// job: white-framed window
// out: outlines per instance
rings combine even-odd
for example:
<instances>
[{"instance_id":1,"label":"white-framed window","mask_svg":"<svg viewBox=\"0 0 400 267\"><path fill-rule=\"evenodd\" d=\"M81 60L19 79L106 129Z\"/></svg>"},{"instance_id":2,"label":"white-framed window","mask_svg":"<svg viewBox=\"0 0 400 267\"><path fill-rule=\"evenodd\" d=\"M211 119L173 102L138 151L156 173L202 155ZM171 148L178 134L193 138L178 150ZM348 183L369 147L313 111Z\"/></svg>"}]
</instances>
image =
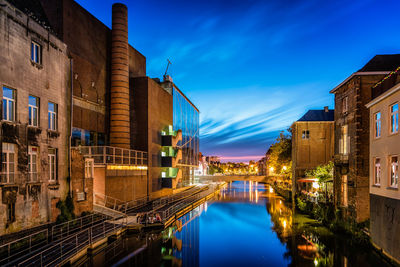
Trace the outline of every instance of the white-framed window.
<instances>
[{"instance_id":1,"label":"white-framed window","mask_svg":"<svg viewBox=\"0 0 400 267\"><path fill-rule=\"evenodd\" d=\"M347 113L348 111L348 96L345 96L342 100L342 113Z\"/></svg>"},{"instance_id":2,"label":"white-framed window","mask_svg":"<svg viewBox=\"0 0 400 267\"><path fill-rule=\"evenodd\" d=\"M93 178L94 176L94 159L90 158L86 158L85 161L85 178Z\"/></svg>"},{"instance_id":3,"label":"white-framed window","mask_svg":"<svg viewBox=\"0 0 400 267\"><path fill-rule=\"evenodd\" d=\"M49 102L48 105L48 129L51 130L56 131L58 127L57 114L58 116L58 105L52 102Z\"/></svg>"},{"instance_id":4,"label":"white-framed window","mask_svg":"<svg viewBox=\"0 0 400 267\"><path fill-rule=\"evenodd\" d=\"M3 87L3 120L10 121L15 121L15 116L16 98L16 92L14 89L6 88L8 87Z\"/></svg>"},{"instance_id":5,"label":"white-framed window","mask_svg":"<svg viewBox=\"0 0 400 267\"><path fill-rule=\"evenodd\" d=\"M399 112L399 108L398 103L397 103L390 106L390 116L391 120L390 127L390 133L396 133L398 132L399 122L399 118L398 114Z\"/></svg>"},{"instance_id":6,"label":"white-framed window","mask_svg":"<svg viewBox=\"0 0 400 267\"><path fill-rule=\"evenodd\" d=\"M36 63L41 64L42 60L41 61L41 56L42 50L41 45L36 42L32 41L31 44L31 61L35 62Z\"/></svg>"},{"instance_id":7,"label":"white-framed window","mask_svg":"<svg viewBox=\"0 0 400 267\"><path fill-rule=\"evenodd\" d=\"M305 130L303 131L302 132L302 139L309 139L310 137L310 131L309 130Z\"/></svg>"},{"instance_id":8,"label":"white-framed window","mask_svg":"<svg viewBox=\"0 0 400 267\"><path fill-rule=\"evenodd\" d=\"M341 136L339 140L339 153L345 155L349 154L350 150L349 148L350 144L350 138L348 135L348 125L345 125L341 127Z\"/></svg>"},{"instance_id":9,"label":"white-framed window","mask_svg":"<svg viewBox=\"0 0 400 267\"><path fill-rule=\"evenodd\" d=\"M399 160L398 156L391 156L390 159L390 179L389 183L390 187L398 188L398 182L399 168L399 164L398 160Z\"/></svg>"},{"instance_id":10,"label":"white-framed window","mask_svg":"<svg viewBox=\"0 0 400 267\"><path fill-rule=\"evenodd\" d=\"M37 182L38 180L38 171L37 173L38 168L37 165L38 167L37 161L38 163L38 147L33 146L29 146L28 149L28 163L29 181L32 182Z\"/></svg>"},{"instance_id":11,"label":"white-framed window","mask_svg":"<svg viewBox=\"0 0 400 267\"><path fill-rule=\"evenodd\" d=\"M49 148L48 151L48 155L49 173L49 180L52 181L56 181L57 179L57 149L53 148Z\"/></svg>"},{"instance_id":12,"label":"white-framed window","mask_svg":"<svg viewBox=\"0 0 400 267\"><path fill-rule=\"evenodd\" d=\"M29 125L31 126L35 126L35 127L39 126L39 98L34 96L29 95L29 106L28 104L29 111Z\"/></svg>"},{"instance_id":13,"label":"white-framed window","mask_svg":"<svg viewBox=\"0 0 400 267\"><path fill-rule=\"evenodd\" d=\"M348 205L348 176L346 175L342 175L342 206L347 207Z\"/></svg>"},{"instance_id":14,"label":"white-framed window","mask_svg":"<svg viewBox=\"0 0 400 267\"><path fill-rule=\"evenodd\" d=\"M14 183L15 181L15 159L16 161L15 152L15 144L7 143L3 142L5 143L2 143L2 163L1 182L4 183Z\"/></svg>"},{"instance_id":15,"label":"white-framed window","mask_svg":"<svg viewBox=\"0 0 400 267\"><path fill-rule=\"evenodd\" d=\"M380 158L375 158L374 161L374 184L376 185L380 185L381 177L381 163Z\"/></svg>"},{"instance_id":16,"label":"white-framed window","mask_svg":"<svg viewBox=\"0 0 400 267\"><path fill-rule=\"evenodd\" d=\"M378 112L374 114L374 122L375 134L375 138L377 138L381 137L381 114L382 113Z\"/></svg>"}]
</instances>

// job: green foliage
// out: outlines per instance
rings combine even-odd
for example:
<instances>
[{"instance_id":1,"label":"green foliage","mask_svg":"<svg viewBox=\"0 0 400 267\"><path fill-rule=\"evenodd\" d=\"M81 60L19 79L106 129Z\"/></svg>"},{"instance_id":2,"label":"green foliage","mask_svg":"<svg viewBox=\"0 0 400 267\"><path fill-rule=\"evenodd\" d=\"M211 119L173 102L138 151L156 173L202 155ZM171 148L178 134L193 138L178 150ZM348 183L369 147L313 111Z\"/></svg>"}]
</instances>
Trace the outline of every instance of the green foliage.
<instances>
[{"instance_id":1,"label":"green foliage","mask_svg":"<svg viewBox=\"0 0 400 267\"><path fill-rule=\"evenodd\" d=\"M320 165L315 168L315 169L307 171L305 175L309 177L313 177L317 178L319 183L324 183L329 180L333 178L334 164L331 160L328 164L324 165Z\"/></svg>"},{"instance_id":2,"label":"green foliage","mask_svg":"<svg viewBox=\"0 0 400 267\"><path fill-rule=\"evenodd\" d=\"M209 174L212 175L216 173L223 173L223 169L220 167L213 165L209 165Z\"/></svg>"},{"instance_id":3,"label":"green foliage","mask_svg":"<svg viewBox=\"0 0 400 267\"><path fill-rule=\"evenodd\" d=\"M275 143L271 145L270 149L271 151L270 157L268 162L269 166L273 167L276 173L286 175L290 177L291 175L291 158L292 144L291 129L288 129L288 134L281 132L279 137L277 138ZM287 168L284 171L284 165Z\"/></svg>"},{"instance_id":4,"label":"green foliage","mask_svg":"<svg viewBox=\"0 0 400 267\"><path fill-rule=\"evenodd\" d=\"M72 197L69 194L64 201L61 200L57 202L56 207L60 210L60 214L58 216L56 222L58 223L62 223L71 220L75 218L74 210L74 206Z\"/></svg>"}]
</instances>

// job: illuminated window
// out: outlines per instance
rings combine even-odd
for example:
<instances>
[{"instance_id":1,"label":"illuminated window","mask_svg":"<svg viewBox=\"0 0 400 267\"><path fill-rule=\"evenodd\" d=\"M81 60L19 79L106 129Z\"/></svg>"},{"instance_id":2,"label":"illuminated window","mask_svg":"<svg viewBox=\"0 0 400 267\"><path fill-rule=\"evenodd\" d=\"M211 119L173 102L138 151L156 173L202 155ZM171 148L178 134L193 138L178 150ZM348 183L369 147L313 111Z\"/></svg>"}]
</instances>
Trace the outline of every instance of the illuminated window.
<instances>
[{"instance_id":1,"label":"illuminated window","mask_svg":"<svg viewBox=\"0 0 400 267\"><path fill-rule=\"evenodd\" d=\"M38 155L38 147L30 146L29 145L28 152L28 165L29 177L29 181L34 182L36 182L38 179L37 167Z\"/></svg>"},{"instance_id":2,"label":"illuminated window","mask_svg":"<svg viewBox=\"0 0 400 267\"><path fill-rule=\"evenodd\" d=\"M398 188L398 174L399 173L398 166L398 156L391 156L390 159L390 187Z\"/></svg>"},{"instance_id":3,"label":"illuminated window","mask_svg":"<svg viewBox=\"0 0 400 267\"><path fill-rule=\"evenodd\" d=\"M161 172L161 177L164 178L166 177L166 172Z\"/></svg>"},{"instance_id":4,"label":"illuminated window","mask_svg":"<svg viewBox=\"0 0 400 267\"><path fill-rule=\"evenodd\" d=\"M379 158L375 158L374 167L374 184L376 185L380 185L381 175L381 165L380 160Z\"/></svg>"},{"instance_id":5,"label":"illuminated window","mask_svg":"<svg viewBox=\"0 0 400 267\"><path fill-rule=\"evenodd\" d=\"M5 87L3 87L3 120L10 121L14 121L15 119L15 110L16 94L15 90Z\"/></svg>"},{"instance_id":6,"label":"illuminated window","mask_svg":"<svg viewBox=\"0 0 400 267\"><path fill-rule=\"evenodd\" d=\"M49 174L49 180L52 181L56 181L57 179L57 149L53 148L49 148L48 153Z\"/></svg>"},{"instance_id":7,"label":"illuminated window","mask_svg":"<svg viewBox=\"0 0 400 267\"><path fill-rule=\"evenodd\" d=\"M2 143L2 165L1 182L4 183L14 183L15 179L15 144L7 143Z\"/></svg>"},{"instance_id":8,"label":"illuminated window","mask_svg":"<svg viewBox=\"0 0 400 267\"><path fill-rule=\"evenodd\" d=\"M302 131L302 139L309 139L310 137L310 131L308 130L304 130L306 131Z\"/></svg>"},{"instance_id":9,"label":"illuminated window","mask_svg":"<svg viewBox=\"0 0 400 267\"><path fill-rule=\"evenodd\" d=\"M390 106L391 123L390 132L392 133L396 133L398 132L399 122L398 113L399 109L398 104L393 104L395 105Z\"/></svg>"},{"instance_id":10,"label":"illuminated window","mask_svg":"<svg viewBox=\"0 0 400 267\"><path fill-rule=\"evenodd\" d=\"M28 106L29 110L29 125L32 126L39 126L39 99L38 97L30 96L29 97L29 102Z\"/></svg>"},{"instance_id":11,"label":"illuminated window","mask_svg":"<svg viewBox=\"0 0 400 267\"><path fill-rule=\"evenodd\" d=\"M341 137L339 141L339 153L345 155L347 155L349 152L350 138L348 135L348 125L345 125L341 127Z\"/></svg>"},{"instance_id":12,"label":"illuminated window","mask_svg":"<svg viewBox=\"0 0 400 267\"><path fill-rule=\"evenodd\" d=\"M342 205L345 207L349 206L348 205L348 179L347 175L343 175L342 178Z\"/></svg>"},{"instance_id":13,"label":"illuminated window","mask_svg":"<svg viewBox=\"0 0 400 267\"><path fill-rule=\"evenodd\" d=\"M31 43L31 61L35 62L36 63L41 64L41 51L42 53L41 45L33 41Z\"/></svg>"},{"instance_id":14,"label":"illuminated window","mask_svg":"<svg viewBox=\"0 0 400 267\"><path fill-rule=\"evenodd\" d=\"M375 123L375 138L379 138L381 135L381 113L379 112L374 115Z\"/></svg>"}]
</instances>

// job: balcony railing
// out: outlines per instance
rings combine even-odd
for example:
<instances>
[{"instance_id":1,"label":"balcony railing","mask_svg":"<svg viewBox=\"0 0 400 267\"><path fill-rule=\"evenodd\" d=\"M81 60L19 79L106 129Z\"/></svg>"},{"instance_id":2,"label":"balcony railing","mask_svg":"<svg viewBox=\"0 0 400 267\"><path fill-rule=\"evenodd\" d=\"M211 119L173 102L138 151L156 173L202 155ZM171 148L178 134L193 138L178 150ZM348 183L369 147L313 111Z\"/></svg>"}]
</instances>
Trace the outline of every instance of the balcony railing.
<instances>
[{"instance_id":1,"label":"balcony railing","mask_svg":"<svg viewBox=\"0 0 400 267\"><path fill-rule=\"evenodd\" d=\"M111 164L118 165L147 165L148 161L148 156L147 152L108 146L80 146L76 147L71 148L77 150L86 157L94 158L94 164L101 165Z\"/></svg>"}]
</instances>

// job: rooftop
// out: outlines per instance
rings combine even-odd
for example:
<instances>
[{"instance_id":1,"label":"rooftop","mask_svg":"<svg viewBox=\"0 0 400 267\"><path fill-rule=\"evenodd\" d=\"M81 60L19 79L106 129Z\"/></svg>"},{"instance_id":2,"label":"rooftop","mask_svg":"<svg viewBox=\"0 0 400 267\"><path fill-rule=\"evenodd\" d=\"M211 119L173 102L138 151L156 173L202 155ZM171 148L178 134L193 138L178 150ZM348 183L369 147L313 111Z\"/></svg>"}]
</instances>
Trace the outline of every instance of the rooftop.
<instances>
[{"instance_id":1,"label":"rooftop","mask_svg":"<svg viewBox=\"0 0 400 267\"><path fill-rule=\"evenodd\" d=\"M305 121L334 121L334 110L328 110L327 112L324 110L308 110L298 121L297 119L298 122Z\"/></svg>"},{"instance_id":2,"label":"rooftop","mask_svg":"<svg viewBox=\"0 0 400 267\"><path fill-rule=\"evenodd\" d=\"M358 72L365 72L386 71L392 71L396 69L400 64L400 54L388 54L384 55L377 55L372 58L368 63L361 68Z\"/></svg>"}]
</instances>

